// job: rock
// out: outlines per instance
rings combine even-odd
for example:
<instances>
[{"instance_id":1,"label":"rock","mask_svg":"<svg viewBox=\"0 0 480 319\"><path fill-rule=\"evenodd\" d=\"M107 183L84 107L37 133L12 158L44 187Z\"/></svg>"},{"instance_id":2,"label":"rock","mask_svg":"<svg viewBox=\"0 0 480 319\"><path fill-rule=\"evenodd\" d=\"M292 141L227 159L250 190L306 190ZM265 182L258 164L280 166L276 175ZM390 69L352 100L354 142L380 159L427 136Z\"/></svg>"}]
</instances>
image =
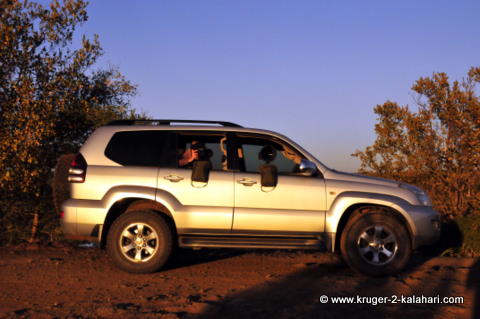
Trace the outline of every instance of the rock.
<instances>
[{"instance_id":1,"label":"rock","mask_svg":"<svg viewBox=\"0 0 480 319\"><path fill-rule=\"evenodd\" d=\"M148 302L149 301L164 300L168 298L168 296L163 294L157 294L159 295L150 296L152 297L147 297Z\"/></svg>"},{"instance_id":2,"label":"rock","mask_svg":"<svg viewBox=\"0 0 480 319\"><path fill-rule=\"evenodd\" d=\"M29 308L24 308L20 309L13 311L14 314L18 316L26 315L30 310Z\"/></svg>"},{"instance_id":3,"label":"rock","mask_svg":"<svg viewBox=\"0 0 480 319\"><path fill-rule=\"evenodd\" d=\"M34 312L31 317L33 318L44 319L50 319L57 318L53 315L48 313L42 312Z\"/></svg>"},{"instance_id":4,"label":"rock","mask_svg":"<svg viewBox=\"0 0 480 319\"><path fill-rule=\"evenodd\" d=\"M108 317L106 318L112 317L115 315L116 311L112 306L103 306L96 309L96 314L100 317Z\"/></svg>"},{"instance_id":5,"label":"rock","mask_svg":"<svg viewBox=\"0 0 480 319\"><path fill-rule=\"evenodd\" d=\"M200 301L201 297L202 296L197 294L195 295L190 295L186 298L187 300L187 302L196 302Z\"/></svg>"},{"instance_id":6,"label":"rock","mask_svg":"<svg viewBox=\"0 0 480 319\"><path fill-rule=\"evenodd\" d=\"M30 244L28 244L28 246L26 248L27 251L37 251L41 248L40 247L38 244L34 243Z\"/></svg>"},{"instance_id":7,"label":"rock","mask_svg":"<svg viewBox=\"0 0 480 319\"><path fill-rule=\"evenodd\" d=\"M202 298L204 302L211 303L216 303L221 301L222 297L218 295L210 295L212 296L207 296L203 298Z\"/></svg>"},{"instance_id":8,"label":"rock","mask_svg":"<svg viewBox=\"0 0 480 319\"><path fill-rule=\"evenodd\" d=\"M130 310L137 311L141 308L140 306L133 303L119 303L114 305L116 309L127 310L132 311Z\"/></svg>"},{"instance_id":9,"label":"rock","mask_svg":"<svg viewBox=\"0 0 480 319\"><path fill-rule=\"evenodd\" d=\"M201 289L200 292L201 293L203 294L208 292L212 290L214 288L204 288L206 289Z\"/></svg>"},{"instance_id":10,"label":"rock","mask_svg":"<svg viewBox=\"0 0 480 319\"><path fill-rule=\"evenodd\" d=\"M192 304L187 306L185 309L188 313L196 314L205 313L206 313L207 309L211 308L210 304L201 302L193 302Z\"/></svg>"}]
</instances>

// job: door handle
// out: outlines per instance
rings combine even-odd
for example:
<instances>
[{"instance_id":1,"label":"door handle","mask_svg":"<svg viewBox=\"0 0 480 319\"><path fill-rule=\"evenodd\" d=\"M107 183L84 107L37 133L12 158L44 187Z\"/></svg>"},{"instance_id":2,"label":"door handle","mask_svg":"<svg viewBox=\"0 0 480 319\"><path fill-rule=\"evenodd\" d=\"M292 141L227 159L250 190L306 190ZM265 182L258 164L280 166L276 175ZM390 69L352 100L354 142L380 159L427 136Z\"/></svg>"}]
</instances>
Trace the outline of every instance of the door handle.
<instances>
[{"instance_id":1,"label":"door handle","mask_svg":"<svg viewBox=\"0 0 480 319\"><path fill-rule=\"evenodd\" d=\"M251 179L247 178L243 178L239 180L237 180L237 183L241 184L245 186L251 186L257 183L257 182Z\"/></svg>"},{"instance_id":2,"label":"door handle","mask_svg":"<svg viewBox=\"0 0 480 319\"><path fill-rule=\"evenodd\" d=\"M164 176L164 179L168 180L172 182L178 182L184 179L184 178L178 175L170 174L171 175Z\"/></svg>"}]
</instances>

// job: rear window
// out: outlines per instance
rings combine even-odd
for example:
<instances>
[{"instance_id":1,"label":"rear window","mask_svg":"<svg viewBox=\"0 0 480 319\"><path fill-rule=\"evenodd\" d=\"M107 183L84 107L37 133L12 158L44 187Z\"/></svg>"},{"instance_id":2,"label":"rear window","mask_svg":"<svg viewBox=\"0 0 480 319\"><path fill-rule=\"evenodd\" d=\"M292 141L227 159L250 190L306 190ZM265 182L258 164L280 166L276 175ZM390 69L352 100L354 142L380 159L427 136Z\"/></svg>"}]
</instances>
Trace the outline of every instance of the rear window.
<instances>
[{"instance_id":1,"label":"rear window","mask_svg":"<svg viewBox=\"0 0 480 319\"><path fill-rule=\"evenodd\" d=\"M105 156L115 162L125 166L151 166L172 167L176 167L175 133L166 131L155 131L128 131L118 132L113 135L105 150Z\"/></svg>"}]
</instances>

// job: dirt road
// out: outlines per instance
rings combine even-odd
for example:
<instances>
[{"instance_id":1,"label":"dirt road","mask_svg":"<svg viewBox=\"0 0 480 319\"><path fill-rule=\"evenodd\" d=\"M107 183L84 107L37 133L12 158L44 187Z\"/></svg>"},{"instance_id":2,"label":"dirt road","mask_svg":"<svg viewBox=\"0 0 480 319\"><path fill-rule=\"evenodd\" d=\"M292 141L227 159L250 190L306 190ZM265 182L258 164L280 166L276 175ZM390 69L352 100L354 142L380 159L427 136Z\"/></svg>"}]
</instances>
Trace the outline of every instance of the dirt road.
<instances>
[{"instance_id":1,"label":"dirt road","mask_svg":"<svg viewBox=\"0 0 480 319\"><path fill-rule=\"evenodd\" d=\"M405 273L393 277L372 279L355 273L331 254L315 252L219 250L180 250L163 272L146 275L128 274L113 267L105 253L97 249L64 247L60 248L44 248L34 251L0 249L0 318L246 318L423 318L480 318L480 259L428 258L415 256ZM418 296L463 297L464 303L444 304L402 304L401 296L408 297ZM396 304L334 304L331 297L358 297L383 297L398 298ZM330 297L326 303L320 303L320 296ZM371 298L363 301L372 303L380 300Z\"/></svg>"}]
</instances>

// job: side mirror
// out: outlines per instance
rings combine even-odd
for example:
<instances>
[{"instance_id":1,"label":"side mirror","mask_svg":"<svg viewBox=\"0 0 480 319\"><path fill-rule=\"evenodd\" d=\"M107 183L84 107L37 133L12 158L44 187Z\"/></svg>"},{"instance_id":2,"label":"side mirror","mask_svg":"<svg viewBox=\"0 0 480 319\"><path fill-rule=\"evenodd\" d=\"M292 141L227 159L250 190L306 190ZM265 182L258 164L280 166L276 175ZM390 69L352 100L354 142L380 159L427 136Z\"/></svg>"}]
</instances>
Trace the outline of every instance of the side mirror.
<instances>
[{"instance_id":1,"label":"side mirror","mask_svg":"<svg viewBox=\"0 0 480 319\"><path fill-rule=\"evenodd\" d=\"M302 159L300 164L299 167L300 174L306 176L311 176L315 175L318 171L318 170L315 164L312 162L308 160L304 159Z\"/></svg>"}]
</instances>

